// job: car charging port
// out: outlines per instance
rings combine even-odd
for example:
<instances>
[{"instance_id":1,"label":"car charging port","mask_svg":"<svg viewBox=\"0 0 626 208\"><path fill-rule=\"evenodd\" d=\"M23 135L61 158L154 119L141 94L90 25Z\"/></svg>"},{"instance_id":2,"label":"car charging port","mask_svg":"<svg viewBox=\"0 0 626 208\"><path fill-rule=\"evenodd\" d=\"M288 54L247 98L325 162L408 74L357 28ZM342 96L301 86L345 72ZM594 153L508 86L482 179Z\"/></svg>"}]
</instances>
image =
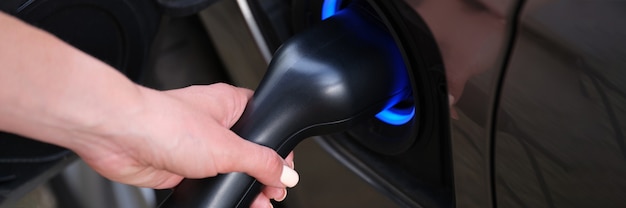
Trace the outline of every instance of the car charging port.
<instances>
[{"instance_id":1,"label":"car charging port","mask_svg":"<svg viewBox=\"0 0 626 208\"><path fill-rule=\"evenodd\" d=\"M385 108L374 116L375 117L353 129L349 130L348 133L361 143L371 149L377 152L387 154L396 154L404 151L408 149L416 138L413 133L417 130L413 128L415 126L416 107L412 91L409 95L397 100L391 105ZM325 0L322 4L320 19L322 21L332 16L351 3L368 4L364 1L330 0Z\"/></svg>"}]
</instances>

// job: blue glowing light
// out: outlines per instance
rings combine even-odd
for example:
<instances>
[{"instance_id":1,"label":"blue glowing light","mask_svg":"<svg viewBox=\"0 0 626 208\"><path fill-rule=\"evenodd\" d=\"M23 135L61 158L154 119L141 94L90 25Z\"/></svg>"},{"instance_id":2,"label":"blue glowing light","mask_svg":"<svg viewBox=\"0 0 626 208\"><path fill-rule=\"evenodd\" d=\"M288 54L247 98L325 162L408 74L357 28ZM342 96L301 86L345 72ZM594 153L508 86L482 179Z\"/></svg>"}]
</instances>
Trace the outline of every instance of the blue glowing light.
<instances>
[{"instance_id":1,"label":"blue glowing light","mask_svg":"<svg viewBox=\"0 0 626 208\"><path fill-rule=\"evenodd\" d=\"M323 3L322 8L322 12L321 19L324 20L332 16L337 12L339 4L340 4L340 0L325 0Z\"/></svg>"},{"instance_id":2,"label":"blue glowing light","mask_svg":"<svg viewBox=\"0 0 626 208\"><path fill-rule=\"evenodd\" d=\"M376 115L376 118L386 123L393 125L403 125L407 123L414 117L415 113L415 107L411 107L410 109L399 109L391 107L383 110Z\"/></svg>"}]
</instances>

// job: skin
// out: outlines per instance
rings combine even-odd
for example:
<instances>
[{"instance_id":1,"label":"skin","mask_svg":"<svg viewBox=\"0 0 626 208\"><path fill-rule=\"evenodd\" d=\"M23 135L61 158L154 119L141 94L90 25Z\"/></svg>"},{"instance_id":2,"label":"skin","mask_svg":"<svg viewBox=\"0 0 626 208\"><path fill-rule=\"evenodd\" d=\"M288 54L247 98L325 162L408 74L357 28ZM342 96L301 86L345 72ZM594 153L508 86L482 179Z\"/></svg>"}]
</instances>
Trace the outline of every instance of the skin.
<instances>
[{"instance_id":1,"label":"skin","mask_svg":"<svg viewBox=\"0 0 626 208\"><path fill-rule=\"evenodd\" d=\"M115 181L131 185L161 189L174 187L184 178L202 178L214 176L219 173L245 172L267 186L257 198L251 207L270 207L270 199L282 199L286 194L286 186L279 181L284 165L293 167L293 155L284 159L271 149L252 143L239 137L228 129L239 119L253 91L224 84L216 84L205 86L195 86L169 91L156 91L135 84L108 65L70 46L52 35L24 23L4 13L0 13L0 67L0 130L17 134L70 149L77 153L82 159L101 175Z\"/></svg>"}]
</instances>

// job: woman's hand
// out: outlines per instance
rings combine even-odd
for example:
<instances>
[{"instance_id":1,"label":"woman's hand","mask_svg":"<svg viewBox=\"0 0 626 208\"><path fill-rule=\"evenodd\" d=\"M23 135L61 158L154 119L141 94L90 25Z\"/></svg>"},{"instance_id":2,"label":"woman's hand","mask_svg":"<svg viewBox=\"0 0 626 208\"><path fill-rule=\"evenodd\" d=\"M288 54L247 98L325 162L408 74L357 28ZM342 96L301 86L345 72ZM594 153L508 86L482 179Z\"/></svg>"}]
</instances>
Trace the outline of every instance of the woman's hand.
<instances>
[{"instance_id":1,"label":"woman's hand","mask_svg":"<svg viewBox=\"0 0 626 208\"><path fill-rule=\"evenodd\" d=\"M169 188L175 186L184 178L202 178L214 176L219 173L245 172L267 186L252 206L267 207L270 199L283 199L286 193L285 188L295 186L299 176L292 169L292 155L285 161L274 151L241 138L228 129L239 119L252 92L248 90L224 84L191 87L163 92L153 90L137 85L110 66L74 48L50 34L27 24L0 11L0 96L0 130L69 148L75 152L100 174L112 180L131 185L155 188Z\"/></svg>"},{"instance_id":2,"label":"woman's hand","mask_svg":"<svg viewBox=\"0 0 626 208\"><path fill-rule=\"evenodd\" d=\"M175 186L184 178L202 178L214 176L219 173L244 172L254 177L266 186L253 205L257 207L267 207L269 199L282 200L286 194L286 186L294 186L297 181L297 174L292 170L293 158L292 153L285 161L274 151L266 147L244 140L228 129L239 119L253 91L224 84L214 84L206 86L194 86L182 89L163 92L154 91L149 89L142 89L143 107L125 118L109 118L110 123L98 127L95 132L104 132L92 138L99 140L86 143L73 149L88 164L105 177L122 183L145 187L160 188L169 188Z\"/></svg>"}]
</instances>

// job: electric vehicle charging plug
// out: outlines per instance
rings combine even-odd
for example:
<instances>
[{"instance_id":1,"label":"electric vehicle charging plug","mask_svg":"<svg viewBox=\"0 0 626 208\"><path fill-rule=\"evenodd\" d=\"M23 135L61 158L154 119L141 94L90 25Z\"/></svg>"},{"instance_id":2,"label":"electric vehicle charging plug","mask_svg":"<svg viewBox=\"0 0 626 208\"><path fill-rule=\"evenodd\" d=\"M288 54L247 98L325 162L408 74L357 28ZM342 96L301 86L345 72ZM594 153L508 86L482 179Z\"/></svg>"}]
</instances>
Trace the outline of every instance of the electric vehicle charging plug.
<instances>
[{"instance_id":1,"label":"electric vehicle charging plug","mask_svg":"<svg viewBox=\"0 0 626 208\"><path fill-rule=\"evenodd\" d=\"M232 129L238 135L253 142L273 148L284 158L302 139L315 135L321 135L343 131L361 121L374 117L378 112L395 104L411 92L402 55L394 40L385 27L365 5L353 4L329 18L316 27L296 36L283 45L277 52L271 62L268 71L239 121ZM211 178L196 180L184 179L161 207L248 207L261 190L261 185L251 177L243 173L229 173Z\"/></svg>"}]
</instances>

